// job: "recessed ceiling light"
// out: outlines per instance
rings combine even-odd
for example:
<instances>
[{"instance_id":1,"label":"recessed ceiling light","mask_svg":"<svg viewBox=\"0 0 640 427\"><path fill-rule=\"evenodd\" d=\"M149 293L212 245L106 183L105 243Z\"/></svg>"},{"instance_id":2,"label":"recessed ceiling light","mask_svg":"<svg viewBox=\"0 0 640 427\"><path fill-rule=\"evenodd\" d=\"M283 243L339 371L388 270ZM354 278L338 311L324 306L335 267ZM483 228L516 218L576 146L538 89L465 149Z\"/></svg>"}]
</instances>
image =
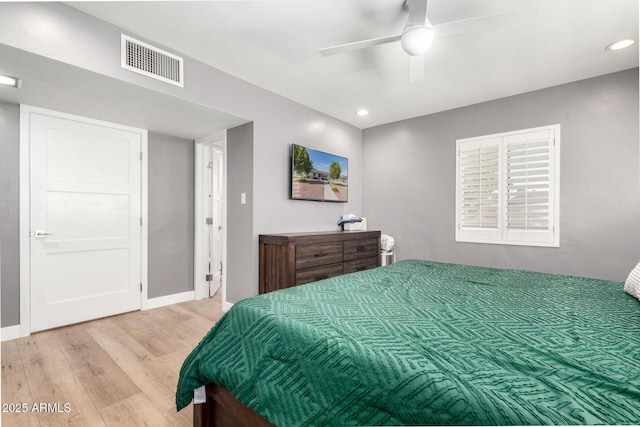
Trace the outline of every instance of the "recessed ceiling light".
<instances>
[{"instance_id":1,"label":"recessed ceiling light","mask_svg":"<svg viewBox=\"0 0 640 427\"><path fill-rule=\"evenodd\" d=\"M623 49L630 46L634 44L635 41L632 39L623 39L625 40L620 40L613 43L612 43L606 47L606 50L613 51Z\"/></svg>"},{"instance_id":2,"label":"recessed ceiling light","mask_svg":"<svg viewBox=\"0 0 640 427\"><path fill-rule=\"evenodd\" d=\"M364 109L360 109L355 113L359 116L363 117L368 115L369 114L368 110Z\"/></svg>"},{"instance_id":3,"label":"recessed ceiling light","mask_svg":"<svg viewBox=\"0 0 640 427\"><path fill-rule=\"evenodd\" d=\"M16 87L16 88L20 86L20 80L16 78L8 76L0 75L0 84L3 85L9 86Z\"/></svg>"}]
</instances>

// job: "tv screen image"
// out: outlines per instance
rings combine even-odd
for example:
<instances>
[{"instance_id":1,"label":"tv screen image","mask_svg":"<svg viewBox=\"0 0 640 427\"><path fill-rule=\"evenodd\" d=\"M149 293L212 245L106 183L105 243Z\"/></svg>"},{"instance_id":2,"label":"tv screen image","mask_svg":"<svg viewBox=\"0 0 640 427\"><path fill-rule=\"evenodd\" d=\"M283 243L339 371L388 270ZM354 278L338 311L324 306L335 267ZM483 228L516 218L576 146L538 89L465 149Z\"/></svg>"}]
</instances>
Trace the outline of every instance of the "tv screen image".
<instances>
[{"instance_id":1,"label":"tv screen image","mask_svg":"<svg viewBox=\"0 0 640 427\"><path fill-rule=\"evenodd\" d=\"M343 157L295 144L292 144L292 164L291 199L336 202L348 202L348 159Z\"/></svg>"}]
</instances>

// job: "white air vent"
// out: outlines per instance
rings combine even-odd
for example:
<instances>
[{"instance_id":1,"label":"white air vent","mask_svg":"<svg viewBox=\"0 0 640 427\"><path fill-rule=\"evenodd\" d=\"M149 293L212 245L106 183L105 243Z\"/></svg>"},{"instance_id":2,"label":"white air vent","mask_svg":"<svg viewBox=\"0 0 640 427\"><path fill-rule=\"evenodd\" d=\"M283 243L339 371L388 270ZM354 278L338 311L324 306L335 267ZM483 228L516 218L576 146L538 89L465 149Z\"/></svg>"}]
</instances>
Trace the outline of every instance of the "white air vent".
<instances>
[{"instance_id":1,"label":"white air vent","mask_svg":"<svg viewBox=\"0 0 640 427\"><path fill-rule=\"evenodd\" d=\"M184 86L183 69L183 58L177 56L130 37L122 34L121 39L121 64L123 68L132 71L172 84L182 87Z\"/></svg>"}]
</instances>

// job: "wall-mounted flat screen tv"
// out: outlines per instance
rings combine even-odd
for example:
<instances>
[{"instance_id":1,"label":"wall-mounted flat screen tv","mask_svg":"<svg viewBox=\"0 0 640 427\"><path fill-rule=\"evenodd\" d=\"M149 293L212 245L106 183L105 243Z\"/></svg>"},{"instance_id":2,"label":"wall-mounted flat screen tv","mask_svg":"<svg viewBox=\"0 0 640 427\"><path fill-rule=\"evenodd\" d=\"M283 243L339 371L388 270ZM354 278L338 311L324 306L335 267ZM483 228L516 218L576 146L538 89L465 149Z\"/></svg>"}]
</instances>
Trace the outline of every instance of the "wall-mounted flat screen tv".
<instances>
[{"instance_id":1,"label":"wall-mounted flat screen tv","mask_svg":"<svg viewBox=\"0 0 640 427\"><path fill-rule=\"evenodd\" d=\"M316 150L297 144L292 144L292 166L291 199L336 202L348 202L348 159L343 157Z\"/></svg>"}]
</instances>

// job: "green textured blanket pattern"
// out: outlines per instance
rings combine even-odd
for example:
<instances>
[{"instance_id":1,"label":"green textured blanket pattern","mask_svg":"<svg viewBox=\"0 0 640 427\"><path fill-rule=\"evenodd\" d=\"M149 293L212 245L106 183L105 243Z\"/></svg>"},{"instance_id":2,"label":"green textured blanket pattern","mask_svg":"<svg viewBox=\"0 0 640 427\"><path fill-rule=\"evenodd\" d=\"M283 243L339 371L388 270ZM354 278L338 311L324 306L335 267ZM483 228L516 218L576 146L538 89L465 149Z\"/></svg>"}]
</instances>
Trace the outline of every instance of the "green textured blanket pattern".
<instances>
[{"instance_id":1,"label":"green textured blanket pattern","mask_svg":"<svg viewBox=\"0 0 640 427\"><path fill-rule=\"evenodd\" d=\"M212 381L227 388L238 400L278 426L420 425L433 424L460 425L541 425L640 424L640 302L623 291L623 283L575 277L410 260L384 267L355 273L245 299L233 305L183 363L175 398L179 410L192 401L193 389Z\"/></svg>"}]
</instances>

